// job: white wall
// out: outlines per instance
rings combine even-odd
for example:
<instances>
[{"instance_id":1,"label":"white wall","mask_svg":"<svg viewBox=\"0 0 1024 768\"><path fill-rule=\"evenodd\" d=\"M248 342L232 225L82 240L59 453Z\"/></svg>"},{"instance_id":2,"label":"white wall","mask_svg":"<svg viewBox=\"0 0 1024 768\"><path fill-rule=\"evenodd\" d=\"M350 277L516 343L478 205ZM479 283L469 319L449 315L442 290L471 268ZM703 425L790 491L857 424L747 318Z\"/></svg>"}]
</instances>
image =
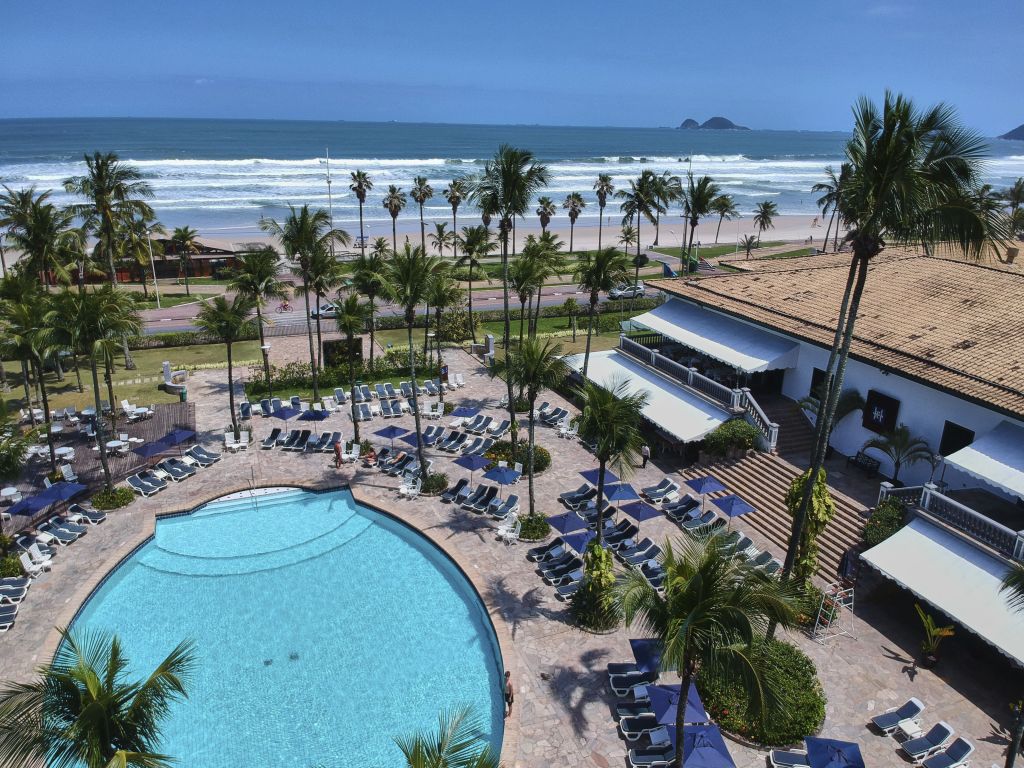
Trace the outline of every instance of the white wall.
<instances>
[{"instance_id":1,"label":"white wall","mask_svg":"<svg viewBox=\"0 0 1024 768\"><path fill-rule=\"evenodd\" d=\"M871 388L900 401L897 422L908 425L912 434L926 440L933 452L938 450L945 421L951 421L974 431L977 439L1006 419L1023 427L1021 422L1015 421L993 411L892 373L884 374L875 367L851 359L846 368L843 389L856 389L864 398ZM786 370L782 393L795 401L808 395L814 367L825 369L830 351L802 342L797 368ZM848 416L834 428L830 442L835 449L845 455L854 455L875 433L862 427L862 414L858 411ZM999 490L952 468L946 468L944 479L952 490L982 486L995 493ZM907 485L916 485L928 481L932 469L926 461L910 467L902 467L899 479ZM890 478L893 470L892 463L878 451L870 451L869 455L881 460L881 473ZM942 472L941 466L936 475L936 481Z\"/></svg>"}]
</instances>

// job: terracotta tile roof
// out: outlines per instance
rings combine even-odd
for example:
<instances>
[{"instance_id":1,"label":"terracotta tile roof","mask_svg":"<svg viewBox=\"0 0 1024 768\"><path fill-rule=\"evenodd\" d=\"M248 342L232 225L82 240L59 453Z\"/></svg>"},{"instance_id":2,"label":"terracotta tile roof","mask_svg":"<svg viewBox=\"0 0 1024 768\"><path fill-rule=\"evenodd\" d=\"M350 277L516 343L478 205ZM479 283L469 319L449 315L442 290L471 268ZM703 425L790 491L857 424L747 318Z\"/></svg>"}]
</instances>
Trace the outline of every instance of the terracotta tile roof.
<instances>
[{"instance_id":1,"label":"terracotta tile roof","mask_svg":"<svg viewBox=\"0 0 1024 768\"><path fill-rule=\"evenodd\" d=\"M1024 416L1024 274L959 261L900 252L880 255L871 265L850 351L855 358L881 366L1010 414ZM831 345L849 265L849 254L840 258L822 256L765 261L749 271L693 280L674 279L647 281L652 287L826 347Z\"/></svg>"}]
</instances>

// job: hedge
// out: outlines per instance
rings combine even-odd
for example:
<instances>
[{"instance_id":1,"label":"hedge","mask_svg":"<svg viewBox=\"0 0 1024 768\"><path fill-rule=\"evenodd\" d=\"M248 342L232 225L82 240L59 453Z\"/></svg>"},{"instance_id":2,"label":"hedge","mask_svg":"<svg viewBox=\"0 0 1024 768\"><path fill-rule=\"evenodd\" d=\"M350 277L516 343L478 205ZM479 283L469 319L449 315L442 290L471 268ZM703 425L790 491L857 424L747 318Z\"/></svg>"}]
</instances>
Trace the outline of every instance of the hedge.
<instances>
[{"instance_id":1,"label":"hedge","mask_svg":"<svg viewBox=\"0 0 1024 768\"><path fill-rule=\"evenodd\" d=\"M709 454L719 457L724 457L735 451L745 451L756 447L761 434L757 428L740 418L736 418L723 423L704 439L704 450Z\"/></svg>"},{"instance_id":2,"label":"hedge","mask_svg":"<svg viewBox=\"0 0 1024 768\"><path fill-rule=\"evenodd\" d=\"M496 443L485 453L485 457L491 460L492 464L487 469L497 466L497 462L504 460L511 466L517 462L522 462L524 474L527 470L527 449L528 445L526 441L520 440L517 444L517 452L513 454L511 441L500 441ZM551 454L547 449L539 445L535 445L534 452L534 470L535 476L549 468L551 463Z\"/></svg>"},{"instance_id":3,"label":"hedge","mask_svg":"<svg viewBox=\"0 0 1024 768\"><path fill-rule=\"evenodd\" d=\"M119 508L129 505L134 499L134 493L132 489L124 486L118 486L110 490L104 489L95 494L91 499L93 506L98 510L110 510Z\"/></svg>"},{"instance_id":4,"label":"hedge","mask_svg":"<svg viewBox=\"0 0 1024 768\"><path fill-rule=\"evenodd\" d=\"M880 503L871 515L865 526L863 537L864 542L867 547L874 547L894 534L902 527L906 512L905 506L895 498L887 498Z\"/></svg>"}]
</instances>

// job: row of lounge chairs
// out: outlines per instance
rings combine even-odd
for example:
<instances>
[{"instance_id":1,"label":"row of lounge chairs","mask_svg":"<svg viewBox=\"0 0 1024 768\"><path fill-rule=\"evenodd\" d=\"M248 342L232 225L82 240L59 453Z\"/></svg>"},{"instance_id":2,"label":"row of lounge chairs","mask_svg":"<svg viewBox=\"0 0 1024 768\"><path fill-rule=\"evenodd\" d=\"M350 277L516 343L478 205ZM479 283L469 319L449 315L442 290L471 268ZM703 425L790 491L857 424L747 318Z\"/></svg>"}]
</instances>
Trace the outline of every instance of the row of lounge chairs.
<instances>
[{"instance_id":1,"label":"row of lounge chairs","mask_svg":"<svg viewBox=\"0 0 1024 768\"><path fill-rule=\"evenodd\" d=\"M192 447L180 458L173 457L161 460L152 468L128 477L126 481L135 492L145 497L151 496L166 488L169 484L183 481L196 474L198 469L211 466L221 459L221 454L210 452L198 445Z\"/></svg>"},{"instance_id":2,"label":"row of lounge chairs","mask_svg":"<svg viewBox=\"0 0 1024 768\"><path fill-rule=\"evenodd\" d=\"M318 435L311 429L292 429L286 435L281 427L275 427L260 443L262 449L268 450L277 447L287 451L304 452L330 452L334 450L334 445L342 440L342 433L338 431L324 431Z\"/></svg>"},{"instance_id":3,"label":"row of lounge chairs","mask_svg":"<svg viewBox=\"0 0 1024 768\"><path fill-rule=\"evenodd\" d=\"M422 437L424 446L435 448L451 453L460 453L464 455L482 455L492 448L496 440L492 437L484 437L480 436L472 437L468 433L455 430L449 432L443 427L439 426L435 427L431 426L425 430Z\"/></svg>"},{"instance_id":4,"label":"row of lounge chairs","mask_svg":"<svg viewBox=\"0 0 1024 768\"><path fill-rule=\"evenodd\" d=\"M897 750L916 763L921 763L928 768L956 768L967 765L975 746L961 736L953 740L954 730L948 723L941 721L932 726L927 732L922 732L921 719L925 706L918 698L910 698L902 706L889 709L871 719L871 725L882 734L902 738Z\"/></svg>"}]
</instances>

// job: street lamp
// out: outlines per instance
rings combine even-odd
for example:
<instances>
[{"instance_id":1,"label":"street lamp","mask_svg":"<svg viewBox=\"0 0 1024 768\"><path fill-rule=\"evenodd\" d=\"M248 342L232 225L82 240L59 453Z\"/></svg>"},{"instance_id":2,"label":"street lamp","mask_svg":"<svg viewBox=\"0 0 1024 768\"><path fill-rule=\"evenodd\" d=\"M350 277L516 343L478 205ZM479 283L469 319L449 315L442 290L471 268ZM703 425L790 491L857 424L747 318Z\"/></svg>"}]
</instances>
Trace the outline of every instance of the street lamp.
<instances>
[{"instance_id":1,"label":"street lamp","mask_svg":"<svg viewBox=\"0 0 1024 768\"><path fill-rule=\"evenodd\" d=\"M146 230L147 242L154 285L154 290L156 297L157 309L161 309L161 302L156 273L155 268L155 264L152 247L152 230Z\"/></svg>"},{"instance_id":2,"label":"street lamp","mask_svg":"<svg viewBox=\"0 0 1024 768\"><path fill-rule=\"evenodd\" d=\"M272 386L272 382L269 359L269 354L271 347L269 343L265 343L261 347L263 358L266 380L268 391L268 399L273 399Z\"/></svg>"}]
</instances>

